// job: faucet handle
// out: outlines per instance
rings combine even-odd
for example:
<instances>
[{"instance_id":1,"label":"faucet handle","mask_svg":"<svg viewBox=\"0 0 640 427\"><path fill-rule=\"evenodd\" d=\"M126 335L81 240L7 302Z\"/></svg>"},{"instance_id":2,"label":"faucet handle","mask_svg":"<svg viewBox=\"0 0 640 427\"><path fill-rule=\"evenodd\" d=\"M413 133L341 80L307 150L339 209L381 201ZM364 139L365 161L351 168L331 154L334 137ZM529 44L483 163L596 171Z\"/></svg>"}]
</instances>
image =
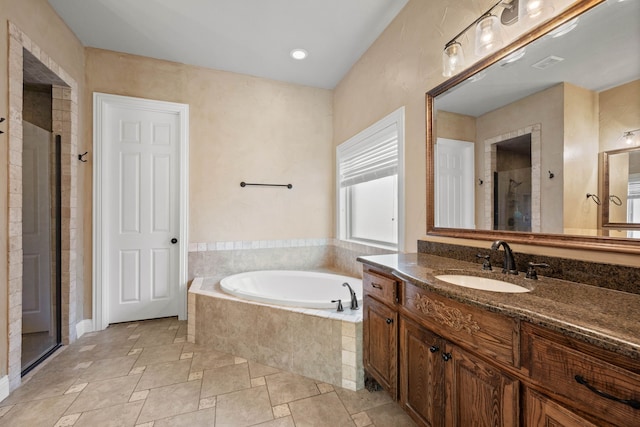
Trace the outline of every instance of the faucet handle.
<instances>
[{"instance_id":1,"label":"faucet handle","mask_svg":"<svg viewBox=\"0 0 640 427\"><path fill-rule=\"evenodd\" d=\"M484 260L482 266L482 270L487 270L491 271L492 270L492 266L490 260L490 255L486 255L478 254L475 256Z\"/></svg>"},{"instance_id":2,"label":"faucet handle","mask_svg":"<svg viewBox=\"0 0 640 427\"><path fill-rule=\"evenodd\" d=\"M550 267L548 264L544 263L538 263L528 262L528 267L527 272L525 278L534 280L538 280L537 273L535 269L537 267L545 268L549 268Z\"/></svg>"},{"instance_id":3,"label":"faucet handle","mask_svg":"<svg viewBox=\"0 0 640 427\"><path fill-rule=\"evenodd\" d=\"M344 311L343 305L342 304L341 299L337 299L339 300L331 300L332 303L336 303L337 301L337 311L340 312Z\"/></svg>"}]
</instances>

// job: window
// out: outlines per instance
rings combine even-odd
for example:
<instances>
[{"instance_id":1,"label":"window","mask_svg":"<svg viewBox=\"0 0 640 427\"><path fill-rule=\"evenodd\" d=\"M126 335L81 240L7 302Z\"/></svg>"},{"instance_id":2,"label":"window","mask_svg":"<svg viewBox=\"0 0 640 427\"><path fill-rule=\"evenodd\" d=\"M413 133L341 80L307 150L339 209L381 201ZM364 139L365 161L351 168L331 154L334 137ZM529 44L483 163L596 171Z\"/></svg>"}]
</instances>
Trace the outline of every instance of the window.
<instances>
[{"instance_id":1,"label":"window","mask_svg":"<svg viewBox=\"0 0 640 427\"><path fill-rule=\"evenodd\" d=\"M338 235L340 239L396 249L402 247L404 207L403 200L403 156L404 134L404 106L337 147L337 181Z\"/></svg>"}]
</instances>

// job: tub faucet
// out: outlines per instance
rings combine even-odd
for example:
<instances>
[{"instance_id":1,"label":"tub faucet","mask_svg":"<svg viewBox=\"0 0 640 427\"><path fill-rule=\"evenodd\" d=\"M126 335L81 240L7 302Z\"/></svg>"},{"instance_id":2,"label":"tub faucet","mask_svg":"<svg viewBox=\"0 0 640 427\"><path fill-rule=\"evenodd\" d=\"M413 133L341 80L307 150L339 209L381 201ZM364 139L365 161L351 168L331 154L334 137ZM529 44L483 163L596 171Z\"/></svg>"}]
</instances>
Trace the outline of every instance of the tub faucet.
<instances>
[{"instance_id":1,"label":"tub faucet","mask_svg":"<svg viewBox=\"0 0 640 427\"><path fill-rule=\"evenodd\" d=\"M514 257L511 249L509 245L504 241L500 240L496 240L491 247L492 250L498 250L501 245L504 250L504 260L502 273L506 274L517 275L518 273Z\"/></svg>"},{"instance_id":2,"label":"tub faucet","mask_svg":"<svg viewBox=\"0 0 640 427\"><path fill-rule=\"evenodd\" d=\"M350 285L346 282L341 286L345 287L344 286L348 287L351 297L351 302L350 309L353 310L357 310L358 308L358 303L356 294L352 289Z\"/></svg>"}]
</instances>

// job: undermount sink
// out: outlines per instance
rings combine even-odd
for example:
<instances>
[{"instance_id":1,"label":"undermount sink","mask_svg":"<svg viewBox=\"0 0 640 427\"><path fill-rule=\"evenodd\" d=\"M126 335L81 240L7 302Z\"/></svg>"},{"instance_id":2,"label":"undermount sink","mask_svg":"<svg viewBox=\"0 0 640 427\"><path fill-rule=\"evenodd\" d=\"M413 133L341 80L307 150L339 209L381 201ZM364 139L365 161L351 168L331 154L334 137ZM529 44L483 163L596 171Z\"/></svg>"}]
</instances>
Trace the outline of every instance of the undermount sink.
<instances>
[{"instance_id":1,"label":"undermount sink","mask_svg":"<svg viewBox=\"0 0 640 427\"><path fill-rule=\"evenodd\" d=\"M434 276L438 279L454 285L481 290L506 293L521 293L530 292L530 289L511 283L500 280L493 279L485 277L481 277L465 275L447 274Z\"/></svg>"}]
</instances>

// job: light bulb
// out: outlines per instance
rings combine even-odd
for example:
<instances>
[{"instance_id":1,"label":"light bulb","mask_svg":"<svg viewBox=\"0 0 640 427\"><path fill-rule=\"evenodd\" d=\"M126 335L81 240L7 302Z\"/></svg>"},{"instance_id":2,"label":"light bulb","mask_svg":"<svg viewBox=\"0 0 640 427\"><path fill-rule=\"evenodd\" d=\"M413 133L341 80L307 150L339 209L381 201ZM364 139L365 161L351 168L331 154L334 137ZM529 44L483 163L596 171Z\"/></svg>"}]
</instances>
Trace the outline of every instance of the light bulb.
<instances>
[{"instance_id":1,"label":"light bulb","mask_svg":"<svg viewBox=\"0 0 640 427\"><path fill-rule=\"evenodd\" d=\"M525 9L527 14L530 18L534 18L540 15L542 11L543 5L543 1L541 0L528 0L530 1L526 1L526 4Z\"/></svg>"},{"instance_id":2,"label":"light bulb","mask_svg":"<svg viewBox=\"0 0 640 427\"><path fill-rule=\"evenodd\" d=\"M528 20L535 20L540 18L551 10L548 4L548 1L546 5L544 0L520 0L518 15L519 13L519 19L522 23Z\"/></svg>"},{"instance_id":3,"label":"light bulb","mask_svg":"<svg viewBox=\"0 0 640 427\"><path fill-rule=\"evenodd\" d=\"M633 132L625 132L623 136L624 140L627 145L632 145L634 141L634 136L635 136Z\"/></svg>"},{"instance_id":4,"label":"light bulb","mask_svg":"<svg viewBox=\"0 0 640 427\"><path fill-rule=\"evenodd\" d=\"M443 76L450 77L454 75L463 69L465 64L464 52L460 43L456 41L446 46L443 52Z\"/></svg>"},{"instance_id":5,"label":"light bulb","mask_svg":"<svg viewBox=\"0 0 640 427\"><path fill-rule=\"evenodd\" d=\"M487 15L481 19L476 25L475 54L479 56L483 56L493 50L502 43L500 31L499 19L493 15Z\"/></svg>"}]
</instances>

